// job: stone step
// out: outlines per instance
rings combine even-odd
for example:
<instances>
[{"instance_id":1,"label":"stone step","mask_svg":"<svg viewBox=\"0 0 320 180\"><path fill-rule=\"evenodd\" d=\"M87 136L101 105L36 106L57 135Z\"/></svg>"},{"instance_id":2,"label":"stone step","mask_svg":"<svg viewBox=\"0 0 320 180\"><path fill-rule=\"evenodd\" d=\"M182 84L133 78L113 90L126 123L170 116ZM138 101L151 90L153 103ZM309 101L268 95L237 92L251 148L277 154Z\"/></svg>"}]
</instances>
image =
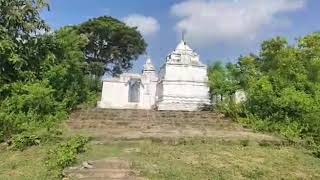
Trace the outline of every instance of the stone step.
<instances>
[{"instance_id":1,"label":"stone step","mask_svg":"<svg viewBox=\"0 0 320 180\"><path fill-rule=\"evenodd\" d=\"M80 180L146 180L145 178L133 177L119 178L99 178L95 177L95 178L90 177L88 178L77 178Z\"/></svg>"},{"instance_id":2,"label":"stone step","mask_svg":"<svg viewBox=\"0 0 320 180\"><path fill-rule=\"evenodd\" d=\"M196 132L205 135L205 129L210 129L211 131L222 130L238 130L239 128L231 120L224 118L220 114L213 112L193 112L171 111L162 111L140 110L121 110L99 109L93 109L95 110L81 111L77 111L72 114L70 119L67 124L71 129L78 130L87 130L101 132L107 132L106 135L108 136L113 134L117 137L133 137L148 136L152 137L157 135L162 136L166 136L166 131L170 130L175 131L167 135L177 136L174 134L189 136L188 129L195 129ZM158 133L155 132L150 134L142 133L147 130L155 130L160 129Z\"/></svg>"},{"instance_id":3,"label":"stone step","mask_svg":"<svg viewBox=\"0 0 320 180\"><path fill-rule=\"evenodd\" d=\"M83 162L81 166L68 168L63 171L64 176L68 179L95 180L95 179L99 180L102 179L113 180L111 179L118 180L140 180L144 179L137 176L137 172L132 170L131 168L131 164L127 161L119 159L112 159L106 160L108 159L104 160L92 161L87 162Z\"/></svg>"},{"instance_id":4,"label":"stone step","mask_svg":"<svg viewBox=\"0 0 320 180\"><path fill-rule=\"evenodd\" d=\"M147 127L156 127L160 126L177 127L203 127L201 126L210 127L219 127L230 126L234 124L226 122L224 123L219 122L215 123L196 123L198 122L192 123L148 123L129 123L125 122L113 123L102 123L91 121L93 122L87 121L89 122L69 122L68 125L71 126L89 126L96 127L94 126L101 127L125 127L130 128L130 127L134 128Z\"/></svg>"},{"instance_id":5,"label":"stone step","mask_svg":"<svg viewBox=\"0 0 320 180\"><path fill-rule=\"evenodd\" d=\"M75 117L71 117L71 119L77 119L82 118L82 119L86 118L99 119L117 119L121 118L132 119L142 119L155 119L159 118L164 119L199 119L221 119L221 117L219 116L213 116L215 115L209 116L191 116L187 117L181 116L132 116L130 115L126 116L122 115L114 116L98 116L90 114L91 115L83 115Z\"/></svg>"},{"instance_id":6,"label":"stone step","mask_svg":"<svg viewBox=\"0 0 320 180\"><path fill-rule=\"evenodd\" d=\"M118 119L119 120L105 120L89 119L86 119L82 120L71 120L67 122L87 123L93 123L112 124L133 124L131 123L140 124L192 124L196 123L201 124L207 124L226 123L233 123L229 120L193 120L195 121L173 120L165 119L158 121L160 120L133 120L135 119L125 120L127 119L122 120Z\"/></svg>"},{"instance_id":7,"label":"stone step","mask_svg":"<svg viewBox=\"0 0 320 180\"><path fill-rule=\"evenodd\" d=\"M90 162L94 168L98 168L99 170L99 168L114 169L129 169L131 168L131 164L127 161L115 159L110 159L112 160L102 160L94 162Z\"/></svg>"},{"instance_id":8,"label":"stone step","mask_svg":"<svg viewBox=\"0 0 320 180\"><path fill-rule=\"evenodd\" d=\"M88 178L110 178L114 179L127 178L132 176L135 174L132 170L126 169L98 169L94 168L96 169L85 169L73 170L73 172L67 173L66 173L68 177L81 178L79 179Z\"/></svg>"},{"instance_id":9,"label":"stone step","mask_svg":"<svg viewBox=\"0 0 320 180\"><path fill-rule=\"evenodd\" d=\"M115 116L109 115L103 115L85 114L87 115L82 115L74 117L71 117L71 119L85 118L100 119L108 119L127 118L136 119L134 118L152 119L158 118L169 119L175 119L173 118L184 119L219 119L222 117L217 115L199 116L178 116L180 115L174 116L170 115L165 116L155 115L146 116L128 115L113 115Z\"/></svg>"},{"instance_id":10,"label":"stone step","mask_svg":"<svg viewBox=\"0 0 320 180\"><path fill-rule=\"evenodd\" d=\"M109 129L116 128L122 128L120 127L115 127L117 126L112 127L96 126L83 126L79 125L81 126L76 126L70 127L75 130L87 129L90 130L88 129L97 130L108 130L109 132L113 132L113 131ZM210 128L208 129L215 130L233 130L240 129L237 127L221 126L220 127L216 127ZM133 128L126 128L127 130L127 132L136 131L140 131L144 129L148 129L146 128L137 128L131 127ZM205 128L204 126L200 127L201 126L197 127L192 127L195 128L199 128L197 129ZM162 128L167 128L165 127L159 127ZM176 128L180 128L182 127L178 127Z\"/></svg>"},{"instance_id":11,"label":"stone step","mask_svg":"<svg viewBox=\"0 0 320 180\"><path fill-rule=\"evenodd\" d=\"M128 128L133 127L156 127L160 126L179 127L196 127L203 126L212 127L231 126L235 124L226 122L208 123L196 123L198 122L192 123L172 123L168 122L160 123L141 123L137 122L133 123L122 122L116 123L112 123L94 122L95 121L89 122L68 122L67 125L71 126L75 126L79 125L88 126L92 125L108 127L124 127Z\"/></svg>"},{"instance_id":12,"label":"stone step","mask_svg":"<svg viewBox=\"0 0 320 180\"><path fill-rule=\"evenodd\" d=\"M167 111L163 111L165 112L159 111L138 111L130 110L132 111L120 110L113 110L105 112L95 111L76 111L74 115L74 116L81 115L92 114L96 115L109 116L107 115L114 116L124 115L141 116L151 116L153 115L165 117L168 116L181 116L188 117L201 116L205 116L209 115L210 116L219 115L218 113L210 112L185 112Z\"/></svg>"},{"instance_id":13,"label":"stone step","mask_svg":"<svg viewBox=\"0 0 320 180\"><path fill-rule=\"evenodd\" d=\"M214 113L208 113L204 112L198 113L188 113L184 112L182 113L170 112L160 113L156 112L146 113L138 113L134 112L130 113L125 112L107 113L97 113L91 112L89 113L82 113L82 115L89 114L93 114L97 115L106 116L110 115L113 116L124 115L141 116L159 116L163 117L172 116L182 116L186 117L203 116L215 116L220 114Z\"/></svg>"},{"instance_id":14,"label":"stone step","mask_svg":"<svg viewBox=\"0 0 320 180\"><path fill-rule=\"evenodd\" d=\"M80 119L70 119L70 121L85 122L89 121L102 122L109 122L113 123L124 122L132 123L130 122L144 122L149 123L147 122L158 123L167 123L165 122L174 123L191 123L195 122L204 123L213 123L226 122L230 122L230 120L224 119L164 119L166 118L158 119L119 119L102 119L86 118Z\"/></svg>"}]
</instances>

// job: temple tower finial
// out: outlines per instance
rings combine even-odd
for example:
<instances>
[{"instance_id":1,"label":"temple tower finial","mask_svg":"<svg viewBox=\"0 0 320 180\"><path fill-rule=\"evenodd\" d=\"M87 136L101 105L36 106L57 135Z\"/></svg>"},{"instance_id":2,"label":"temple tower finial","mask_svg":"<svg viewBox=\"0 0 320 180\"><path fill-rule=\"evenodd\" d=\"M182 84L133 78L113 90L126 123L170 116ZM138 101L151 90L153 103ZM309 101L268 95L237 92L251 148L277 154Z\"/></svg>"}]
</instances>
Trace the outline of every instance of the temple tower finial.
<instances>
[{"instance_id":1,"label":"temple tower finial","mask_svg":"<svg viewBox=\"0 0 320 180\"><path fill-rule=\"evenodd\" d=\"M153 64L150 56L147 56L147 58L146 62L144 66L144 71L155 71L155 68Z\"/></svg>"},{"instance_id":2,"label":"temple tower finial","mask_svg":"<svg viewBox=\"0 0 320 180\"><path fill-rule=\"evenodd\" d=\"M184 30L182 30L182 37L181 37L183 42L186 43L185 38L186 31Z\"/></svg>"}]
</instances>

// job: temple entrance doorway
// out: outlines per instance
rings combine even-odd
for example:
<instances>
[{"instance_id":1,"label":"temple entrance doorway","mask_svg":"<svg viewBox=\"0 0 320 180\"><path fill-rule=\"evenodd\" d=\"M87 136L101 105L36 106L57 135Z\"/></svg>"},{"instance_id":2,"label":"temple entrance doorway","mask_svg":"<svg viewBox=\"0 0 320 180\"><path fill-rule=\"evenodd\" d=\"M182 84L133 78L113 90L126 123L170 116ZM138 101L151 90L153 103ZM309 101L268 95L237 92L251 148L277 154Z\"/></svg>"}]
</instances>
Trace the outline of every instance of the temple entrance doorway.
<instances>
[{"instance_id":1,"label":"temple entrance doorway","mask_svg":"<svg viewBox=\"0 0 320 180\"><path fill-rule=\"evenodd\" d=\"M129 98L128 98L130 103L139 103L140 101L140 88L141 84L140 80L130 80L129 85L129 95L128 93Z\"/></svg>"}]
</instances>

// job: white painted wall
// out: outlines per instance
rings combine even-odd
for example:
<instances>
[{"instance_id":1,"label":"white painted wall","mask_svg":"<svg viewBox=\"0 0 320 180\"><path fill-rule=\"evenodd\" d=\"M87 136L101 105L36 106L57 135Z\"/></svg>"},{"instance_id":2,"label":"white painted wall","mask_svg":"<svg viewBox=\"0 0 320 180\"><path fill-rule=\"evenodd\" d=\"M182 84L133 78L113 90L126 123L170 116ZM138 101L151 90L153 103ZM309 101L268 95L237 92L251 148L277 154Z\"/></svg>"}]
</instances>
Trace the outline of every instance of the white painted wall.
<instances>
[{"instance_id":1,"label":"white painted wall","mask_svg":"<svg viewBox=\"0 0 320 180\"><path fill-rule=\"evenodd\" d=\"M158 85L159 90L161 88L163 89L159 91L159 99L157 104L158 110L172 110L193 111L198 110L202 105L210 103L209 96L209 90L208 83L207 70L206 66L191 65L177 64L171 64L167 63L163 68L163 72L167 72L162 76Z\"/></svg>"},{"instance_id":2,"label":"white painted wall","mask_svg":"<svg viewBox=\"0 0 320 180\"><path fill-rule=\"evenodd\" d=\"M156 92L157 78L156 74L152 73L147 73L142 75L134 74L125 74L121 75L119 79L111 79L103 81L102 97L100 102L98 102L98 108L125 109L150 109L154 106L156 99ZM132 79L141 79L140 94L140 101L137 103L133 103L129 102L129 81Z\"/></svg>"}]
</instances>

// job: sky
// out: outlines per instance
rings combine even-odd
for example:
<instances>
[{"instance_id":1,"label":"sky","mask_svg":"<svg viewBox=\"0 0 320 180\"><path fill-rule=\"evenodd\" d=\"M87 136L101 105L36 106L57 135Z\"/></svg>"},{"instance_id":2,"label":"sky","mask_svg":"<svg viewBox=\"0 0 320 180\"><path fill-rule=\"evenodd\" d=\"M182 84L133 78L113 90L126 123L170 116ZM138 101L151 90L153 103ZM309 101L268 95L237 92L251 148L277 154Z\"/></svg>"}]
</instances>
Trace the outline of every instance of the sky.
<instances>
[{"instance_id":1,"label":"sky","mask_svg":"<svg viewBox=\"0 0 320 180\"><path fill-rule=\"evenodd\" d=\"M185 38L187 42L200 56L202 62L209 65L217 61L230 62L236 62L239 56L258 52L261 42L276 36L282 36L287 38L290 43L294 43L297 38L301 37L313 32L320 31L320 0L50 0L50 11L42 13L43 18L48 22L52 29L56 30L66 25L72 25L79 24L91 18L102 16L111 16L121 20L129 26L133 26L138 27L138 29L144 37L148 45L147 53L152 59L157 68L163 64L167 55L174 50L176 46L181 39L182 32L185 32ZM132 71L137 72L141 70L146 58L145 54L137 60Z\"/></svg>"}]
</instances>

